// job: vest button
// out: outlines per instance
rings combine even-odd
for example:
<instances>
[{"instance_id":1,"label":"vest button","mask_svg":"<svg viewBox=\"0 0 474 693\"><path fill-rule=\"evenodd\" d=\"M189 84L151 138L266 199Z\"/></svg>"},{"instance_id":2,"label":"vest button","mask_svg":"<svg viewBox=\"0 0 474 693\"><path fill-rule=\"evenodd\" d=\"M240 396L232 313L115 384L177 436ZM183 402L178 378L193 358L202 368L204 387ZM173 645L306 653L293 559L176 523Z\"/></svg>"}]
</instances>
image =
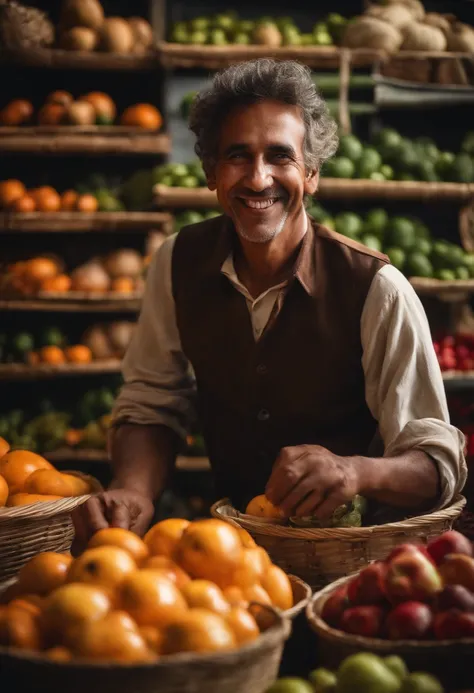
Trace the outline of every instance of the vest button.
<instances>
[{"instance_id":1,"label":"vest button","mask_svg":"<svg viewBox=\"0 0 474 693\"><path fill-rule=\"evenodd\" d=\"M258 364L256 368L256 370L257 374L261 375L265 375L268 371L268 369L266 365L264 364Z\"/></svg>"},{"instance_id":2,"label":"vest button","mask_svg":"<svg viewBox=\"0 0 474 693\"><path fill-rule=\"evenodd\" d=\"M270 415L269 411L265 409L261 409L258 413L257 417L259 421L265 421L269 420L270 416Z\"/></svg>"}]
</instances>

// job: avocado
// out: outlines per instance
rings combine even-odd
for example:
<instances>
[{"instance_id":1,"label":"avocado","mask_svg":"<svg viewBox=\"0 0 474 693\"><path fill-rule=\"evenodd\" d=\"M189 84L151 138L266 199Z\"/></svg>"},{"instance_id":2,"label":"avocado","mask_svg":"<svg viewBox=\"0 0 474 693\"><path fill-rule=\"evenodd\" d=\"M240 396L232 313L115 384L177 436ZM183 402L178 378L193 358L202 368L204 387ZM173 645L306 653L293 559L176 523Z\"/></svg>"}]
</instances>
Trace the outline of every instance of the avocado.
<instances>
[{"instance_id":1,"label":"avocado","mask_svg":"<svg viewBox=\"0 0 474 693\"><path fill-rule=\"evenodd\" d=\"M387 238L389 245L400 248L406 251L410 250L415 246L416 242L415 225L411 219L404 217L393 217L389 223L387 231Z\"/></svg>"},{"instance_id":2,"label":"avocado","mask_svg":"<svg viewBox=\"0 0 474 693\"><path fill-rule=\"evenodd\" d=\"M339 141L338 156L346 157L354 162L358 161L361 157L363 153L364 149L362 144L356 136L352 135L342 135Z\"/></svg>"},{"instance_id":3,"label":"avocado","mask_svg":"<svg viewBox=\"0 0 474 693\"><path fill-rule=\"evenodd\" d=\"M342 157L336 157L326 162L323 168L323 176L334 178L353 178L355 171L355 165L349 158L340 156Z\"/></svg>"},{"instance_id":4,"label":"avocado","mask_svg":"<svg viewBox=\"0 0 474 693\"><path fill-rule=\"evenodd\" d=\"M405 251L400 248L396 247L390 247L385 250L386 254L389 258L392 265L402 272L404 271L405 263L406 259L406 255Z\"/></svg>"},{"instance_id":5,"label":"avocado","mask_svg":"<svg viewBox=\"0 0 474 693\"><path fill-rule=\"evenodd\" d=\"M405 265L405 273L409 276L427 277L428 278L433 276L434 272L433 266L429 259L423 254L419 252L413 252L408 255Z\"/></svg>"},{"instance_id":6,"label":"avocado","mask_svg":"<svg viewBox=\"0 0 474 693\"><path fill-rule=\"evenodd\" d=\"M341 212L335 216L335 230L339 233L351 237L358 236L363 228L363 221L360 216L352 212Z\"/></svg>"}]
</instances>

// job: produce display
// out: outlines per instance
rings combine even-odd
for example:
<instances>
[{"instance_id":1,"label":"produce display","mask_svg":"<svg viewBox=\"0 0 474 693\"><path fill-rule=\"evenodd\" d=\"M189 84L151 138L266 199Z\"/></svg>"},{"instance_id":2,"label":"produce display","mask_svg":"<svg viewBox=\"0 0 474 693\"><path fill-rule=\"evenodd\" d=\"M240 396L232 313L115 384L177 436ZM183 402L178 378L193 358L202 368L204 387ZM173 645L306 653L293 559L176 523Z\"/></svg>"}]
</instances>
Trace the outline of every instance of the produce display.
<instances>
[{"instance_id":1,"label":"produce display","mask_svg":"<svg viewBox=\"0 0 474 693\"><path fill-rule=\"evenodd\" d=\"M288 522L289 526L315 528L354 527L358 527L362 525L362 520L367 508L367 503L363 497L356 495L352 501L348 503L340 505L327 520L320 520L313 516L301 517L294 517L286 518L280 508L275 506L262 494L251 499L247 505L245 510L245 514L258 518L264 518L267 520L277 520L280 525Z\"/></svg>"},{"instance_id":2,"label":"produce display","mask_svg":"<svg viewBox=\"0 0 474 693\"><path fill-rule=\"evenodd\" d=\"M105 93L96 91L87 93L76 99L69 91L57 90L48 95L45 102L36 112L32 103L25 99L16 99L9 102L0 110L0 126L17 126L35 124L46 126L71 125L82 127L95 125L106 126L112 125L116 122L123 126L134 127L149 130L159 130L162 124L162 115L156 107L148 103L133 104L126 108L117 119L117 108L112 98Z\"/></svg>"},{"instance_id":3,"label":"produce display","mask_svg":"<svg viewBox=\"0 0 474 693\"><path fill-rule=\"evenodd\" d=\"M410 544L403 544L396 547L384 561L375 561L365 568L356 576L330 594L323 606L321 617L331 627L351 634L393 640L445 640L474 637L474 568L473 545L462 533L451 530L431 540L426 547Z\"/></svg>"},{"instance_id":4,"label":"produce display","mask_svg":"<svg viewBox=\"0 0 474 693\"><path fill-rule=\"evenodd\" d=\"M55 365L65 363L85 364L94 361L113 359L119 359L123 357L133 335L135 323L128 321L117 321L103 324L92 324L85 332L77 343L71 343L62 330L56 326L42 327L38 334L27 331L0 332L0 363L27 363L32 365L43 364L50 364Z\"/></svg>"},{"instance_id":5,"label":"produce display","mask_svg":"<svg viewBox=\"0 0 474 693\"><path fill-rule=\"evenodd\" d=\"M215 15L196 17L188 21L174 23L171 29L169 41L184 44L224 46L229 44L240 45L247 45L251 44L268 46L272 48L284 45L293 46L307 45L326 46L338 43L348 20L339 14L331 13L314 24L309 31L303 32L297 25L292 17L273 17L267 16L252 20L241 18L235 11L229 11Z\"/></svg>"},{"instance_id":6,"label":"produce display","mask_svg":"<svg viewBox=\"0 0 474 693\"><path fill-rule=\"evenodd\" d=\"M174 217L174 231L177 232L185 226L201 222L221 215L223 213L218 210L185 210L185 211L176 213Z\"/></svg>"},{"instance_id":7,"label":"produce display","mask_svg":"<svg viewBox=\"0 0 474 693\"><path fill-rule=\"evenodd\" d=\"M0 610L0 645L17 650L33 650L54 661L89 660L129 663L155 660L162 655L172 655L180 652L199 653L230 651L256 639L269 623L266 608L249 602L276 606L283 611L293 607L292 587L287 575L271 561L264 549L257 547L248 533L216 519L189 521L175 517L159 522L150 529L143 540L130 531L118 528L102 529L94 535L85 551L75 559L68 555L52 553L38 554L21 568L17 581L3 596L4 607Z\"/></svg>"},{"instance_id":8,"label":"produce display","mask_svg":"<svg viewBox=\"0 0 474 693\"><path fill-rule=\"evenodd\" d=\"M345 236L358 241L372 249L386 253L394 266L408 277L434 278L446 281L474 279L474 254L464 251L462 247L454 243L433 237L427 226L419 219L413 217L397 216L389 217L385 209L381 208L370 209L364 216L351 212L340 212L333 216L318 203L314 202L308 206L308 213L318 222Z\"/></svg>"},{"instance_id":9,"label":"produce display","mask_svg":"<svg viewBox=\"0 0 474 693\"><path fill-rule=\"evenodd\" d=\"M172 187L197 188L206 185L206 178L200 160L186 164L178 163L168 163L154 169L154 183Z\"/></svg>"},{"instance_id":10,"label":"produce display","mask_svg":"<svg viewBox=\"0 0 474 693\"><path fill-rule=\"evenodd\" d=\"M131 294L143 290L146 265L145 258L135 250L123 248L115 251L104 257L93 258L65 274L64 263L60 259L51 256L37 257L11 264L1 278L0 292L4 294L16 294L27 296L52 293L86 292L92 294L118 293L123 294Z\"/></svg>"},{"instance_id":11,"label":"produce display","mask_svg":"<svg viewBox=\"0 0 474 693\"><path fill-rule=\"evenodd\" d=\"M460 152L456 153L440 150L430 137L420 137L414 140L410 140L391 128L382 128L367 145L354 135L341 136L338 150L335 157L326 162L322 171L324 176L332 178L356 178L380 181L389 180L437 182L438 181L468 183L474 182L474 157L473 134L468 132L462 143Z\"/></svg>"},{"instance_id":12,"label":"produce display","mask_svg":"<svg viewBox=\"0 0 474 693\"><path fill-rule=\"evenodd\" d=\"M265 693L336 693L366 693L373 690L382 693L443 693L443 687L437 678L426 672L409 672L403 659L395 655L380 657L372 653L363 652L348 656L340 665L337 671L332 671L322 667L314 670L309 675L308 680L294 677L279 678Z\"/></svg>"},{"instance_id":13,"label":"produce display","mask_svg":"<svg viewBox=\"0 0 474 693\"><path fill-rule=\"evenodd\" d=\"M440 367L443 372L461 372L474 371L474 335L470 334L458 334L454 335L445 335L436 339L433 343Z\"/></svg>"},{"instance_id":14,"label":"produce display","mask_svg":"<svg viewBox=\"0 0 474 693\"><path fill-rule=\"evenodd\" d=\"M105 17L103 8L99 0L62 0L59 23L56 28L46 13L16 1L0 4L0 45L7 49L49 47L57 47L65 50L83 52L101 51L107 53L143 55L152 51L154 41L152 28L148 21L140 17L123 18L114 16Z\"/></svg>"},{"instance_id":15,"label":"produce display","mask_svg":"<svg viewBox=\"0 0 474 693\"><path fill-rule=\"evenodd\" d=\"M362 15L353 19L348 25L342 37L341 45L351 48L368 48L379 49L389 53L400 51L463 52L471 53L474 49L474 27L459 22L454 14L442 14L435 12L426 12L421 0L387 0L383 2L370 4Z\"/></svg>"},{"instance_id":16,"label":"produce display","mask_svg":"<svg viewBox=\"0 0 474 693\"><path fill-rule=\"evenodd\" d=\"M39 502L46 502L60 499L66 497L74 497L89 494L93 489L93 483L85 478L58 471L45 459L32 451L19 449L11 450L9 444L4 438L0 438L0 507L13 507L33 504Z\"/></svg>"}]
</instances>

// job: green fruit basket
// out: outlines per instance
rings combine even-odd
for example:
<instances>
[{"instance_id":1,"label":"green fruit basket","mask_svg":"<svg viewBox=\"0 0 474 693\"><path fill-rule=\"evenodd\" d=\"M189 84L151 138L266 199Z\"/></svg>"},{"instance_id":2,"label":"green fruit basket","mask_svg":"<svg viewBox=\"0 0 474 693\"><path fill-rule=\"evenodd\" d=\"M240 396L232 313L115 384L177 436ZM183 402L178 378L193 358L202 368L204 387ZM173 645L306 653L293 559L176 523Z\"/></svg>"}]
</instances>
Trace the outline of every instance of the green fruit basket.
<instances>
[{"instance_id":1,"label":"green fruit basket","mask_svg":"<svg viewBox=\"0 0 474 693\"><path fill-rule=\"evenodd\" d=\"M355 576L353 574L336 581L313 595L306 609L307 621L317 637L317 649L319 665L330 669L337 668L346 657L359 652L370 652L380 656L396 655L402 658L410 671L425 671L439 678L448 690L463 690L474 685L474 671L472 664L474 657L474 638L451 640L392 640L355 635L346 633L331 627L322 619L321 615L325 602L334 591L348 582Z\"/></svg>"},{"instance_id":2,"label":"green fruit basket","mask_svg":"<svg viewBox=\"0 0 474 693\"><path fill-rule=\"evenodd\" d=\"M427 514L379 525L358 527L316 528L298 528L285 526L241 513L233 506L228 498L216 502L211 509L212 516L239 526L247 530L258 544L268 552L272 560L288 574L296 575L307 583L313 590L319 589L340 578L359 570L373 560L383 559L396 545L410 541L426 543L433 537L451 529L454 521L459 517L466 502L464 497L458 496L449 507Z\"/></svg>"}]
</instances>

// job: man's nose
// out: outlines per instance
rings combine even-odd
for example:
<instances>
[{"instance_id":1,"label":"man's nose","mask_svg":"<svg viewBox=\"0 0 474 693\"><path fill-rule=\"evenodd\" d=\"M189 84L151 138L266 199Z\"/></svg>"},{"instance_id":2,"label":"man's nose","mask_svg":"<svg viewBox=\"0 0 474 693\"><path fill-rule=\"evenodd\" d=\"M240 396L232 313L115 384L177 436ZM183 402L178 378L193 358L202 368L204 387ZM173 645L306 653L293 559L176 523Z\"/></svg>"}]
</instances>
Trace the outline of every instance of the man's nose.
<instances>
[{"instance_id":1,"label":"man's nose","mask_svg":"<svg viewBox=\"0 0 474 693\"><path fill-rule=\"evenodd\" d=\"M247 175L247 184L249 188L256 192L262 191L272 186L273 180L271 172L271 167L262 158L254 161L249 165L249 169Z\"/></svg>"}]
</instances>

